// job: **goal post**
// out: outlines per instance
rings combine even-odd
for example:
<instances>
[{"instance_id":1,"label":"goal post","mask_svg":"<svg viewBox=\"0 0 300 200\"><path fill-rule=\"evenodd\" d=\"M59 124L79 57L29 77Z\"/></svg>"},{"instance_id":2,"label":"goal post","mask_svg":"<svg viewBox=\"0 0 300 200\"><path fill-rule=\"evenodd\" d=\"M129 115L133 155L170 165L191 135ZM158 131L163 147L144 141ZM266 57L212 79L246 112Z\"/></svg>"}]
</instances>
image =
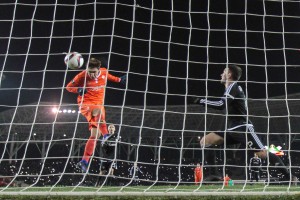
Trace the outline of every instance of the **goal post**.
<instances>
[{"instance_id":1,"label":"goal post","mask_svg":"<svg viewBox=\"0 0 300 200\"><path fill-rule=\"evenodd\" d=\"M280 194L293 194L299 192L290 180L284 181L277 165L270 164L268 159L263 159L258 182L251 182L249 174L249 162L253 154L245 145L214 145L202 148L199 143L205 133L223 130L226 123L226 113L209 108L190 104L187 99L194 97L217 100L223 96L224 88L219 79L226 66L233 64L242 67L243 74L239 82L246 94L247 116L253 123L256 133L267 148L278 148L283 155L278 155L294 176L299 177L299 101L298 67L299 53L298 46L300 5L298 1L261 0L245 1L226 0L222 1L198 0L174 1L104 0L68 1L52 0L44 1L22 0L4 1L0 5L0 40L2 44L0 50L0 195L11 193L45 195L161 195L173 196L182 195L266 195L276 192ZM119 77L128 75L124 86L108 82L105 91L106 122L116 126L116 139L112 142L115 147L113 158L103 158L101 152L101 141L97 144L86 173L82 173L76 166L82 156L90 133L86 119L80 114L76 100L77 95L67 92L66 85L76 74L85 69L85 65L91 57L99 58L111 74ZM79 52L86 61L80 70L69 70L64 63L65 54L73 51ZM115 164L115 169L100 175L100 166L108 162ZM195 183L195 170L197 163L201 164L203 174L200 182ZM224 180L227 173L235 184L227 184Z\"/></svg>"}]
</instances>

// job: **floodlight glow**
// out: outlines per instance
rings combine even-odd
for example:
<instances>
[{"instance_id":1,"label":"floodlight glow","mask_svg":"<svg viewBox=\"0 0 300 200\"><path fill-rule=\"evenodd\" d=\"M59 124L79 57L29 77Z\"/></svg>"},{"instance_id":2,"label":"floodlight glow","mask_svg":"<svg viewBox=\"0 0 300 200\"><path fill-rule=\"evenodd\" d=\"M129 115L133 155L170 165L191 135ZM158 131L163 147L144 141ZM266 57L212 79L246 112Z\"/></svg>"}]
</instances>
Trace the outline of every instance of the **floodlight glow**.
<instances>
[{"instance_id":1,"label":"floodlight glow","mask_svg":"<svg viewBox=\"0 0 300 200\"><path fill-rule=\"evenodd\" d=\"M75 113L77 111L73 110L72 109L72 113Z\"/></svg>"},{"instance_id":2,"label":"floodlight glow","mask_svg":"<svg viewBox=\"0 0 300 200\"><path fill-rule=\"evenodd\" d=\"M68 113L71 113L71 110L68 110Z\"/></svg>"},{"instance_id":3,"label":"floodlight glow","mask_svg":"<svg viewBox=\"0 0 300 200\"><path fill-rule=\"evenodd\" d=\"M68 111L65 109L64 108L63 113L66 113Z\"/></svg>"},{"instance_id":4,"label":"floodlight glow","mask_svg":"<svg viewBox=\"0 0 300 200\"><path fill-rule=\"evenodd\" d=\"M52 107L52 112L55 113L59 112L58 111L58 110L55 106L53 109Z\"/></svg>"}]
</instances>

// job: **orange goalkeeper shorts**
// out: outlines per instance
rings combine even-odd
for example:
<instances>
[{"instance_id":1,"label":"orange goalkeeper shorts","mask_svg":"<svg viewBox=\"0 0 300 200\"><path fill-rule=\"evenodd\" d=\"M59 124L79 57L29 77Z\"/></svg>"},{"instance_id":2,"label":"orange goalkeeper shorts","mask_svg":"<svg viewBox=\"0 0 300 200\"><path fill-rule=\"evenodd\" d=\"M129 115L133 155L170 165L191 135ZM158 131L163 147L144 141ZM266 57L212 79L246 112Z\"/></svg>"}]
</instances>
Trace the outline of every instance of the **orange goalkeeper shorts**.
<instances>
[{"instance_id":1,"label":"orange goalkeeper shorts","mask_svg":"<svg viewBox=\"0 0 300 200\"><path fill-rule=\"evenodd\" d=\"M85 104L80 106L80 111L82 115L86 118L89 123L89 129L90 131L92 127L99 128L99 122L105 122L105 109L103 105L91 105ZM94 116L93 117L92 112L95 109L100 109L100 115L96 116ZM100 116L100 120L99 118Z\"/></svg>"}]
</instances>

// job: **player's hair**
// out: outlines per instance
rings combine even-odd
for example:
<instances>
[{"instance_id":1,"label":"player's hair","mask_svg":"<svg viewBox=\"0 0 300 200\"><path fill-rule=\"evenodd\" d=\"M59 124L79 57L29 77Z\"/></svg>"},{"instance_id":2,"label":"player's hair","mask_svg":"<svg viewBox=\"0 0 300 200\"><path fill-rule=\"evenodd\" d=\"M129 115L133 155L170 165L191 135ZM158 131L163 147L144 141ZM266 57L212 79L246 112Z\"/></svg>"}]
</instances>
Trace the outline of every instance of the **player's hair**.
<instances>
[{"instance_id":1,"label":"player's hair","mask_svg":"<svg viewBox=\"0 0 300 200\"><path fill-rule=\"evenodd\" d=\"M228 67L232 75L232 79L235 81L238 81L240 78L242 74L242 70L239 66L235 65L228 65Z\"/></svg>"},{"instance_id":2,"label":"player's hair","mask_svg":"<svg viewBox=\"0 0 300 200\"><path fill-rule=\"evenodd\" d=\"M90 59L87 66L89 68L98 68L98 70L101 66L101 61L95 58L90 58Z\"/></svg>"}]
</instances>

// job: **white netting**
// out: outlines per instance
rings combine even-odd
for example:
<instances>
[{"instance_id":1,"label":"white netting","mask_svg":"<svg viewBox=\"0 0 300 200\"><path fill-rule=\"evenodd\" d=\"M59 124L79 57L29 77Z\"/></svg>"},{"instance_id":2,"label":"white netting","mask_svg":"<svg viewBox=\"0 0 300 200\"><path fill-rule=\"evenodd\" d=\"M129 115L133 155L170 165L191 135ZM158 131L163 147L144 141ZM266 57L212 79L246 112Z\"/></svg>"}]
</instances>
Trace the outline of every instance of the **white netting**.
<instances>
[{"instance_id":1,"label":"white netting","mask_svg":"<svg viewBox=\"0 0 300 200\"><path fill-rule=\"evenodd\" d=\"M116 191L139 192L191 192L242 191L259 192L272 190L271 184L258 184L254 187L249 186L248 166L249 156L244 146L233 146L229 149L217 146L202 150L199 145L199 139L204 133L221 129L224 115L220 112L195 105L187 105L187 97L192 96L215 98L222 96L224 88L220 83L220 75L227 64L236 64L242 67L243 73L240 84L244 89L249 107L248 114L264 144L281 146L285 154L282 159L295 175L299 175L298 143L299 139L298 106L298 67L299 53L298 48L300 3L295 1L255 0L236 1L160 0L137 1L57 0L37 1L33 0L7 1L0 1L0 64L0 95L1 99L0 130L0 181L2 193L14 191L35 191L29 188L43 187L45 192L75 192L79 189L84 192L109 192ZM111 73L117 76L128 74L126 86L109 83L106 90L105 102L107 121L116 125L119 139L114 160L118 165L114 176L104 176L99 187L93 187L99 177L99 143L89 167L89 173L82 174L74 166L82 157L85 142L90 135L86 121L78 112L75 95L67 92L64 87L79 71L66 69L64 62L65 52L79 51L86 61L90 56L102 59ZM291 184L279 186L281 174L264 160L260 183L264 180L273 181L278 192L290 190ZM202 163L204 176L200 185L194 186L194 169L197 162ZM236 184L232 187L225 187L220 179L228 172ZM131 169L136 162L141 171Z\"/></svg>"}]
</instances>

